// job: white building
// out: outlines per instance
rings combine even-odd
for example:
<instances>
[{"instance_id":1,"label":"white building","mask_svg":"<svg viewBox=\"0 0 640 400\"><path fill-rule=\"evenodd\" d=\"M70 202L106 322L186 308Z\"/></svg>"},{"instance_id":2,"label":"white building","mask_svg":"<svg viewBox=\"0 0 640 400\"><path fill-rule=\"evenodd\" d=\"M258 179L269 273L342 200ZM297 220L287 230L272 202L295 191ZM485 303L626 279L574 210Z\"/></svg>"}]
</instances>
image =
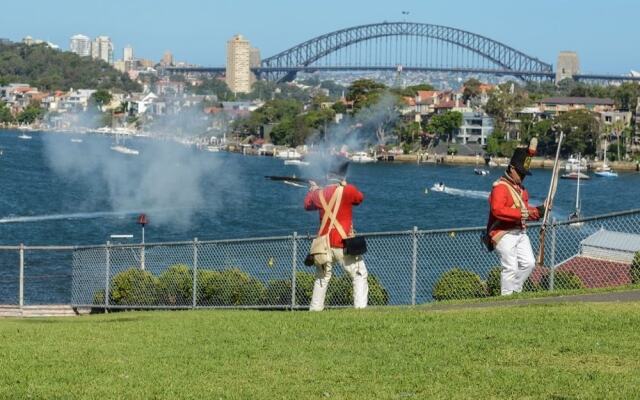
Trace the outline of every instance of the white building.
<instances>
[{"instance_id":1,"label":"white building","mask_svg":"<svg viewBox=\"0 0 640 400\"><path fill-rule=\"evenodd\" d=\"M87 57L91 55L91 42L90 38L82 34L78 34L71 37L70 42L70 51L81 56Z\"/></svg>"},{"instance_id":2,"label":"white building","mask_svg":"<svg viewBox=\"0 0 640 400\"><path fill-rule=\"evenodd\" d=\"M113 62L113 45L110 38L107 36L99 36L92 42L91 53L92 58L96 59L100 59L110 64L114 63Z\"/></svg>"},{"instance_id":3,"label":"white building","mask_svg":"<svg viewBox=\"0 0 640 400\"><path fill-rule=\"evenodd\" d=\"M475 143L485 145L488 137L491 135L494 129L494 119L482 112L463 112L463 121L456 136L456 140L464 144Z\"/></svg>"},{"instance_id":4,"label":"white building","mask_svg":"<svg viewBox=\"0 0 640 400\"><path fill-rule=\"evenodd\" d=\"M130 62L134 60L134 54L133 49L131 45L126 45L128 46L124 47L123 54L123 61L126 62Z\"/></svg>"},{"instance_id":5,"label":"white building","mask_svg":"<svg viewBox=\"0 0 640 400\"><path fill-rule=\"evenodd\" d=\"M236 35L230 39L227 43L226 82L231 91L235 93L247 93L251 91L252 78L252 74L250 69L251 65L251 55L252 51L249 41L245 39L242 35ZM256 53L254 51L254 58Z\"/></svg>"}]
</instances>

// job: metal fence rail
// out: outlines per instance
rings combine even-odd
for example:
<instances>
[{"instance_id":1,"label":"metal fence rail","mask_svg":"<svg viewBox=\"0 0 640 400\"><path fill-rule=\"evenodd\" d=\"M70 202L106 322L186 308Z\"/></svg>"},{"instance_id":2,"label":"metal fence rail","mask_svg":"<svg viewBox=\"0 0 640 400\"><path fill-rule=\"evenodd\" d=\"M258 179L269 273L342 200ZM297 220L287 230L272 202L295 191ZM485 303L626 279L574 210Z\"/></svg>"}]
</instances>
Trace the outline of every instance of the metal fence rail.
<instances>
[{"instance_id":1,"label":"metal fence rail","mask_svg":"<svg viewBox=\"0 0 640 400\"><path fill-rule=\"evenodd\" d=\"M178 242L70 247L0 246L0 304L44 304L61 303L79 307L108 308L306 308L310 300L315 269L303 265L312 238L294 233L289 236L232 240ZM364 257L370 276L369 303L373 305L413 305L437 300L488 296L500 294L499 263L496 255L486 251L480 241L481 228L421 231L415 228L407 231L365 234L369 250ZM547 290L607 287L640 283L640 209L588 218L575 222L555 222L547 228L545 268L536 268L524 290ZM327 307L349 306L352 302L351 280L337 267L329 287ZM539 225L532 225L528 230L534 250L539 247Z\"/></svg>"}]
</instances>

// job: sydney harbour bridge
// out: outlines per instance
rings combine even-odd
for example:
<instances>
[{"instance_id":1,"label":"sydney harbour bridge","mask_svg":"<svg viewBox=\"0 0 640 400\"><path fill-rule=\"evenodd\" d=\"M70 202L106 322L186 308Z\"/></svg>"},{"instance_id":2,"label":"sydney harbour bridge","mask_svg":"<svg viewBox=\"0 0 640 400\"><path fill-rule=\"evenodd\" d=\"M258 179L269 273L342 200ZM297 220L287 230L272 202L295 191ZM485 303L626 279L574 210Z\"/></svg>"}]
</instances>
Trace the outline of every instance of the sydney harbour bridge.
<instances>
[{"instance_id":1,"label":"sydney harbour bridge","mask_svg":"<svg viewBox=\"0 0 640 400\"><path fill-rule=\"evenodd\" d=\"M402 22L383 22L352 27L332 32L316 37L262 60L259 67L251 68L258 78L271 80L284 81L293 80L298 72L339 71L396 71L400 69L407 72L444 72L509 76L523 80L554 80L556 76L553 65L485 36L450 27L422 23ZM616 75L577 74L572 77L577 80L607 82L633 80L640 81L640 77ZM224 73L225 67L173 67L166 70L171 73Z\"/></svg>"}]
</instances>

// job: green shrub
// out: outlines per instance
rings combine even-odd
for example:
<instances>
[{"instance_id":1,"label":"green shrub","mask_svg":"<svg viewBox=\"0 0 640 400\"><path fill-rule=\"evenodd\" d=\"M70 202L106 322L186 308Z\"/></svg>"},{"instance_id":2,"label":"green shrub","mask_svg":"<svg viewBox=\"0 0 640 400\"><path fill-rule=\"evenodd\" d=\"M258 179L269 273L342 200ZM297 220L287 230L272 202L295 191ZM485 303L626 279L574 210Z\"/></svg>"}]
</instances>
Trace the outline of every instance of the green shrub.
<instances>
[{"instance_id":1,"label":"green shrub","mask_svg":"<svg viewBox=\"0 0 640 400\"><path fill-rule=\"evenodd\" d=\"M454 268L442 274L436 283L433 290L433 298L438 301L442 300L486 297L486 289L478 274L470 271L466 271L459 268Z\"/></svg>"},{"instance_id":2,"label":"green shrub","mask_svg":"<svg viewBox=\"0 0 640 400\"><path fill-rule=\"evenodd\" d=\"M351 279L347 274L334 275L330 281L325 302L326 306L347 306L353 304L353 287ZM273 280L267 285L266 294L266 303L272 305L289 305L291 302L291 280ZM313 290L313 286L315 279L315 274L304 272L298 272L296 275L296 304L301 305L309 305ZM376 276L370 275L368 277L369 290L368 299L368 305L386 305L389 301L389 296L387 291Z\"/></svg>"},{"instance_id":3,"label":"green shrub","mask_svg":"<svg viewBox=\"0 0 640 400\"><path fill-rule=\"evenodd\" d=\"M158 279L147 271L133 267L117 274L112 279L110 293L110 303L113 305L154 305L158 302L157 283Z\"/></svg>"},{"instance_id":4,"label":"green shrub","mask_svg":"<svg viewBox=\"0 0 640 400\"><path fill-rule=\"evenodd\" d=\"M557 270L554 275L554 290L566 290L583 289L585 286L580 277L573 272L569 271ZM550 290L550 285L551 277L550 273L545 273L540 282L540 286L541 290Z\"/></svg>"},{"instance_id":5,"label":"green shrub","mask_svg":"<svg viewBox=\"0 0 640 400\"><path fill-rule=\"evenodd\" d=\"M334 275L330 282L325 303L327 305L340 305L344 306L349 305L353 305L353 286L351 278L346 273L338 276ZM369 274L368 279L369 290L368 295L368 305L384 305L388 304L389 298L388 292L382 285L376 276Z\"/></svg>"},{"instance_id":6,"label":"green shrub","mask_svg":"<svg viewBox=\"0 0 640 400\"><path fill-rule=\"evenodd\" d=\"M631 280L632 284L640 284L640 252L636 252L633 260L631 266L630 270Z\"/></svg>"},{"instance_id":7,"label":"green shrub","mask_svg":"<svg viewBox=\"0 0 640 400\"><path fill-rule=\"evenodd\" d=\"M489 296L501 296L501 275L502 267L492 267L488 273L486 282L487 292Z\"/></svg>"},{"instance_id":8,"label":"green shrub","mask_svg":"<svg viewBox=\"0 0 640 400\"><path fill-rule=\"evenodd\" d=\"M160 275L158 279L158 290L161 304L166 305L188 305L192 304L193 282L193 270L186 265L181 264L171 266Z\"/></svg>"},{"instance_id":9,"label":"green shrub","mask_svg":"<svg viewBox=\"0 0 640 400\"><path fill-rule=\"evenodd\" d=\"M262 282L252 277L246 273L236 268L222 271L198 270L198 302L206 305L227 306L250 305L261 304L264 302L265 288Z\"/></svg>"},{"instance_id":10,"label":"green shrub","mask_svg":"<svg viewBox=\"0 0 640 400\"><path fill-rule=\"evenodd\" d=\"M279 279L269 281L265 293L265 303L271 305L287 305L291 304L291 279ZM314 274L307 272L296 272L296 305L309 305L313 288Z\"/></svg>"}]
</instances>

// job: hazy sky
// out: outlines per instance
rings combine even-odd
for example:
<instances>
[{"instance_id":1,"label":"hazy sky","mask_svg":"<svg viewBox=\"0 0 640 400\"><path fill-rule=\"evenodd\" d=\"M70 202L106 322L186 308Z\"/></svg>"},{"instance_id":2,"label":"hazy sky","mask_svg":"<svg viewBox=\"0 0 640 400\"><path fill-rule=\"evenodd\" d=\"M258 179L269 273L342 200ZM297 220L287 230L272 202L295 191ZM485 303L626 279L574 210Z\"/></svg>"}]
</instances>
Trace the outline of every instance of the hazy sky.
<instances>
[{"instance_id":1,"label":"hazy sky","mask_svg":"<svg viewBox=\"0 0 640 400\"><path fill-rule=\"evenodd\" d=\"M260 49L264 58L309 39L335 30L362 24L403 20L402 10L410 11L407 21L439 24L463 29L495 39L542 60L554 64L559 50L571 50L579 52L583 72L625 73L632 69L640 70L640 0L405 0L401 2L370 0L322 0L318 1L270 0L181 0L177 1L155 0L37 0L23 1L3 0L0 9L0 37L16 41L27 35L48 40L68 50L70 36L80 33L90 36L109 35L115 44L115 58L122 58L122 48L127 44L132 44L136 57L159 60L165 50L171 50L177 60L211 66L223 66L225 61L225 43L234 34L241 33Z\"/></svg>"}]
</instances>

